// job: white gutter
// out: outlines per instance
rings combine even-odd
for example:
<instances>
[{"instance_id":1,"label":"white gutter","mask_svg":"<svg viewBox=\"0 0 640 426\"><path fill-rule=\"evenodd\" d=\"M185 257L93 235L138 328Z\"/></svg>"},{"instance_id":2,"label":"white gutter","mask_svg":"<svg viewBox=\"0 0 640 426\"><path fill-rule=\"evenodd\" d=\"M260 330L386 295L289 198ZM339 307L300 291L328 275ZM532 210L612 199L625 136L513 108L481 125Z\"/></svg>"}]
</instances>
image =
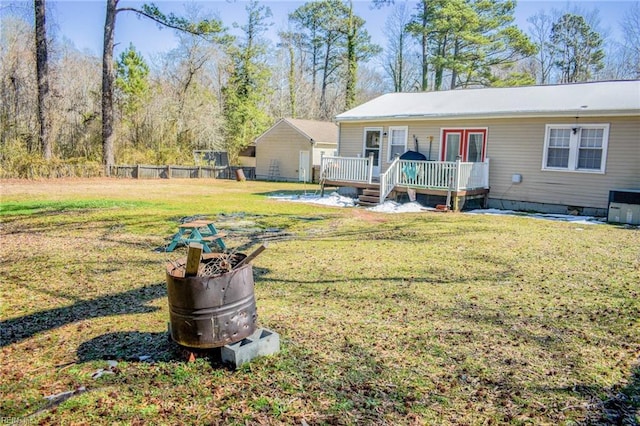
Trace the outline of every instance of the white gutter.
<instances>
[{"instance_id":1,"label":"white gutter","mask_svg":"<svg viewBox=\"0 0 640 426\"><path fill-rule=\"evenodd\" d=\"M504 112L469 114L456 114L446 113L440 114L390 115L368 116L335 117L335 121L339 124L342 122L350 122L387 121L395 120L402 121L413 121L431 119L447 120L460 119L476 119L530 118L578 117L581 118L589 117L630 116L640 116L640 109L636 110L618 110L590 111L542 111L538 112L532 111L513 112L509 113Z\"/></svg>"}]
</instances>

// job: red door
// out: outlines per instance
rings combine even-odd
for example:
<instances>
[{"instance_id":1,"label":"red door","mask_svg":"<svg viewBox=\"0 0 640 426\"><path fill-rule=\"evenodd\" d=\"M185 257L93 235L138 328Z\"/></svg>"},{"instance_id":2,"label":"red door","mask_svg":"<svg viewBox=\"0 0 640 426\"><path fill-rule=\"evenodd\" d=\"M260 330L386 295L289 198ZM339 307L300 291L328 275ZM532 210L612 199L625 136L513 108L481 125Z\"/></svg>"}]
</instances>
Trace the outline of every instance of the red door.
<instances>
[{"instance_id":1,"label":"red door","mask_svg":"<svg viewBox=\"0 0 640 426\"><path fill-rule=\"evenodd\" d=\"M447 129L443 131L441 155L441 161L455 161L459 158L464 162L484 162L486 153L486 141L487 129Z\"/></svg>"}]
</instances>

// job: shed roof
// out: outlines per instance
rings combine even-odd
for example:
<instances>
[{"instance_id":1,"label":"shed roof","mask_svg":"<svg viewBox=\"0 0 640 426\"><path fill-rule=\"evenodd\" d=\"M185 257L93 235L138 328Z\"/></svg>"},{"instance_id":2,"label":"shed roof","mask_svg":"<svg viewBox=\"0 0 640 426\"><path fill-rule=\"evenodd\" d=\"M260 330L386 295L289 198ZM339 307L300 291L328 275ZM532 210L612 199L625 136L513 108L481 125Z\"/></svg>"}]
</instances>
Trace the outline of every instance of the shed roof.
<instances>
[{"instance_id":1,"label":"shed roof","mask_svg":"<svg viewBox=\"0 0 640 426\"><path fill-rule=\"evenodd\" d=\"M632 81L614 81L538 86L499 88L484 88L431 92L407 93L389 93L381 96L336 116L336 121L363 121L385 119L405 120L428 118L470 118L493 117L556 116L625 115L640 115L640 80Z\"/></svg>"},{"instance_id":2,"label":"shed roof","mask_svg":"<svg viewBox=\"0 0 640 426\"><path fill-rule=\"evenodd\" d=\"M256 139L256 143L257 143L274 128L282 124L287 124L299 132L303 137L308 138L310 142L314 143L337 144L338 138L338 126L332 122L287 118L280 119L280 120Z\"/></svg>"}]
</instances>

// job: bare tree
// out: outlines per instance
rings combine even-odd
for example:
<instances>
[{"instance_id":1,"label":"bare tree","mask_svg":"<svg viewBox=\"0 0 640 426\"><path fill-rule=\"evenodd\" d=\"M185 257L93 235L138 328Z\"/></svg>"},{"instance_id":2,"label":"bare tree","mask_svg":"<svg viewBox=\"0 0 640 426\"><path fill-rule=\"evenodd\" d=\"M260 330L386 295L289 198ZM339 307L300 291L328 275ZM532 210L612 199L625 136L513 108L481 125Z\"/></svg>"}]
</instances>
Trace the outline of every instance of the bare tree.
<instances>
[{"instance_id":1,"label":"bare tree","mask_svg":"<svg viewBox=\"0 0 640 426\"><path fill-rule=\"evenodd\" d=\"M536 79L539 84L545 85L551 83L551 75L554 63L554 50L550 39L552 26L557 17L558 13L555 11L548 13L541 9L538 13L528 18L527 21L530 24L528 32L532 41L537 47L537 53L532 59L535 64Z\"/></svg>"},{"instance_id":2,"label":"bare tree","mask_svg":"<svg viewBox=\"0 0 640 426\"><path fill-rule=\"evenodd\" d=\"M410 33L418 40L420 47L420 69L421 73L420 90L425 92L429 87L428 83L430 54L429 50L433 48L438 52L445 44L441 40L437 42L435 47L430 39L433 34L431 27L432 13L437 2L430 2L426 0L421 0L416 7L416 13L412 16L412 21L407 27ZM378 3L389 3L382 0ZM435 85L439 87L440 82Z\"/></svg>"},{"instance_id":3,"label":"bare tree","mask_svg":"<svg viewBox=\"0 0 640 426\"><path fill-rule=\"evenodd\" d=\"M621 23L621 28L624 35L624 39L622 44L623 60L621 64L625 70L624 74L627 78L640 79L640 2L635 2L626 13Z\"/></svg>"},{"instance_id":4,"label":"bare tree","mask_svg":"<svg viewBox=\"0 0 640 426\"><path fill-rule=\"evenodd\" d=\"M282 51L286 52L286 56L288 63L286 74L286 79L288 91L288 111L282 116L289 116L296 119L297 113L297 103L298 99L296 89L296 83L298 79L297 67L296 66L297 54L296 47L301 45L301 35L292 31L283 31L279 32L280 43L277 45ZM273 78L279 75L277 67L272 74ZM282 86L278 84L275 84L275 90L278 91Z\"/></svg>"},{"instance_id":5,"label":"bare tree","mask_svg":"<svg viewBox=\"0 0 640 426\"><path fill-rule=\"evenodd\" d=\"M102 125L103 159L106 174L110 175L110 168L115 164L114 151L114 143L115 139L114 130L114 69L113 60L114 34L117 14L121 12L130 11L155 22L162 26L198 35L218 35L225 32L221 22L217 20L205 20L195 23L171 14L165 16L154 4L145 4L139 9L128 7L118 8L117 6L120 0L107 0L107 5L104 32L102 84Z\"/></svg>"},{"instance_id":6,"label":"bare tree","mask_svg":"<svg viewBox=\"0 0 640 426\"><path fill-rule=\"evenodd\" d=\"M35 58L33 41L33 27L24 20L13 17L3 17L0 27L0 144L3 148L6 144L16 142L23 143L26 152L30 152L36 149L37 131L38 126L36 104L37 106L37 84L33 70L35 69Z\"/></svg>"},{"instance_id":7,"label":"bare tree","mask_svg":"<svg viewBox=\"0 0 640 426\"><path fill-rule=\"evenodd\" d=\"M161 136L159 140L165 140L167 144L179 143L192 149L214 149L222 146L221 88L222 82L226 77L223 70L224 55L216 46L199 37L186 33L180 33L178 36L179 46L164 56L161 77L157 78L154 98L149 105L149 109L155 111L175 125L169 132ZM162 125L152 113L153 130Z\"/></svg>"},{"instance_id":8,"label":"bare tree","mask_svg":"<svg viewBox=\"0 0 640 426\"><path fill-rule=\"evenodd\" d=\"M61 46L58 55L59 59L52 65L51 76L56 83L52 92L52 134L56 142L56 153L62 158L80 158L99 163L101 158L100 117L100 58L79 51L69 44Z\"/></svg>"},{"instance_id":9,"label":"bare tree","mask_svg":"<svg viewBox=\"0 0 640 426\"><path fill-rule=\"evenodd\" d=\"M418 83L419 77L415 71L419 68L419 64L413 64L412 60L417 56L417 52L413 51L410 34L407 28L412 18L411 13L406 3L399 3L394 5L385 23L385 32L387 36L387 45L383 62L383 67L385 75L391 80L394 93L415 89Z\"/></svg>"}]
</instances>

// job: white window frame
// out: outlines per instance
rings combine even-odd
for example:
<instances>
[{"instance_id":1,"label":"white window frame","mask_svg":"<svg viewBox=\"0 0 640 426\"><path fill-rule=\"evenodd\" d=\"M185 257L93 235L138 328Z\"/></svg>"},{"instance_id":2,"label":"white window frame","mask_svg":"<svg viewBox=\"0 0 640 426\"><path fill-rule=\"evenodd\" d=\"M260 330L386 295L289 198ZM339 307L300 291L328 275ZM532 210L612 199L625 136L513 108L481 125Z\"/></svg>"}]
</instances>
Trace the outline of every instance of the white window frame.
<instances>
[{"instance_id":1,"label":"white window frame","mask_svg":"<svg viewBox=\"0 0 640 426\"><path fill-rule=\"evenodd\" d=\"M387 134L388 134L387 139L387 163L393 162L393 157L391 153L392 143L392 136L394 130L403 130L405 135L403 143L403 153L407 151L408 131L408 126L389 126ZM400 146L400 144L397 144L393 146Z\"/></svg>"},{"instance_id":2,"label":"white window frame","mask_svg":"<svg viewBox=\"0 0 640 426\"><path fill-rule=\"evenodd\" d=\"M542 171L555 171L568 172L587 173L604 174L606 170L606 163L609 133L609 123L590 123L588 124L547 124L545 130L545 136L542 163ZM600 169L590 169L578 168L578 165L581 133L583 129L603 129L602 146L602 153ZM567 129L571 130L570 134L569 151L568 167L551 167L547 166L548 154L549 150L550 134L552 129Z\"/></svg>"}]
</instances>

